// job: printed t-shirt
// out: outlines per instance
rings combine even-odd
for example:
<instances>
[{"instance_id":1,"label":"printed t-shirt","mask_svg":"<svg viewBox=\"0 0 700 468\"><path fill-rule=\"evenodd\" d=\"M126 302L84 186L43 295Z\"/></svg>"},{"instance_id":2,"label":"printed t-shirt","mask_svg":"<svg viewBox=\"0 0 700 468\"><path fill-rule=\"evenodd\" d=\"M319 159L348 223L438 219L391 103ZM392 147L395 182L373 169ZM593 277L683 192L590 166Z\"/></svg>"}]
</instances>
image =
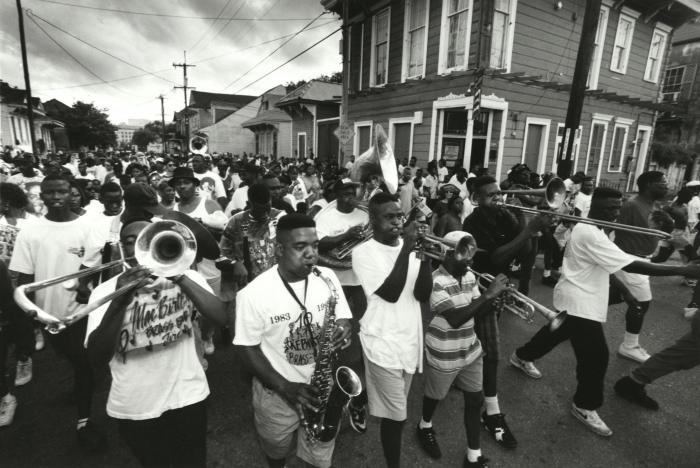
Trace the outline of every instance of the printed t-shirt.
<instances>
[{"instance_id":1,"label":"printed t-shirt","mask_svg":"<svg viewBox=\"0 0 700 468\"><path fill-rule=\"evenodd\" d=\"M317 235L319 240L329 236L335 236L344 233L350 228L359 225L365 226L369 221L369 217L368 213L360 209L356 208L350 213L342 213L336 208L332 208L318 214L315 219ZM352 269L334 271L343 286L358 286L360 283Z\"/></svg>"},{"instance_id":2,"label":"printed t-shirt","mask_svg":"<svg viewBox=\"0 0 700 468\"><path fill-rule=\"evenodd\" d=\"M194 176L201 182L197 189L199 194L205 196L211 200L215 201L219 198L226 198L227 196L223 182L220 176L210 170L203 173L198 173L194 172Z\"/></svg>"},{"instance_id":3,"label":"printed t-shirt","mask_svg":"<svg viewBox=\"0 0 700 468\"><path fill-rule=\"evenodd\" d=\"M296 296L305 306L310 316L306 317L300 306L285 287L278 270L278 266L274 266L257 277L237 294L236 303L235 345L250 346L260 345L261 350L274 369L290 382L309 383L315 367L315 344L320 339L331 292L325 281L313 273L308 276L308 283L304 281L289 283ZM336 319L351 319L351 313L340 284L332 270L317 266L323 275L332 281L338 298L335 308Z\"/></svg>"}]
</instances>

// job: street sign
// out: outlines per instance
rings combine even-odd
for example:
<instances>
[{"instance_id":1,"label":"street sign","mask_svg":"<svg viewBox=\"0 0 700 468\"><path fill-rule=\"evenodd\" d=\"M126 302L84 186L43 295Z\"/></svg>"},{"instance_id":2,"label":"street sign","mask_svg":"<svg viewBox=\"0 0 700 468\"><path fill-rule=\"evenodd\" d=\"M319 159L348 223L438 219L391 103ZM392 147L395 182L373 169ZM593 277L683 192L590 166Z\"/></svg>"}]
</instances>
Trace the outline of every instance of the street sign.
<instances>
[{"instance_id":1,"label":"street sign","mask_svg":"<svg viewBox=\"0 0 700 468\"><path fill-rule=\"evenodd\" d=\"M337 128L333 133L338 137L340 141L343 145L348 144L352 140L355 135L353 128L347 123L343 123L342 125Z\"/></svg>"}]
</instances>

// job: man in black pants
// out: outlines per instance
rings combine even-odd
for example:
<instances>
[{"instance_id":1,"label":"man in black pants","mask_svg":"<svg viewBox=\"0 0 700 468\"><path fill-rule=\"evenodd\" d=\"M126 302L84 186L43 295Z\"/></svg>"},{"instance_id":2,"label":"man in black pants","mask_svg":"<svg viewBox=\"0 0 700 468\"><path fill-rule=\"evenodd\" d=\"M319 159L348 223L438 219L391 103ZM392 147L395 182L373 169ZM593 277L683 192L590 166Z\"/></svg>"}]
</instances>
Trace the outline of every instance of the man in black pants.
<instances>
[{"instance_id":1,"label":"man in black pants","mask_svg":"<svg viewBox=\"0 0 700 468\"><path fill-rule=\"evenodd\" d=\"M619 270L645 275L660 276L686 275L694 277L700 276L700 266L664 266L640 260L624 252L611 241L603 230L597 226L579 223L573 228L571 238L566 247L561 277L554 290L554 306L568 314L563 324L553 332L547 325L538 331L528 343L518 349L511 357L511 363L529 375L535 367L533 361L545 355L561 342L570 340L576 357L577 390L574 396L571 411L574 416L596 434L609 437L613 433L595 411L603 404L604 379L608 362L608 349L602 325L607 319L609 283L609 276ZM605 221L616 221L622 204L620 191L608 188L597 188L593 193L589 218Z\"/></svg>"}]
</instances>

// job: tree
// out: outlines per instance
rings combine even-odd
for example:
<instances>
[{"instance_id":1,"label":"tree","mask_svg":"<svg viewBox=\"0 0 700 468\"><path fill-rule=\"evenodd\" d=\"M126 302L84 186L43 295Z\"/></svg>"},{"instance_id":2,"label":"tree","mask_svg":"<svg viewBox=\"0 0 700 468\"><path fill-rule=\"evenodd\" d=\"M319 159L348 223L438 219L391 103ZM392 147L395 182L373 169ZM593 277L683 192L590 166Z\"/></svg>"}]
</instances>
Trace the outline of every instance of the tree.
<instances>
[{"instance_id":1,"label":"tree","mask_svg":"<svg viewBox=\"0 0 700 468\"><path fill-rule=\"evenodd\" d=\"M76 148L81 146L106 148L105 147L116 145L116 133L117 127L111 124L106 113L98 109L91 103L86 103L78 101L69 109L63 112L60 117L64 124L66 132L73 147Z\"/></svg>"},{"instance_id":2,"label":"tree","mask_svg":"<svg viewBox=\"0 0 700 468\"><path fill-rule=\"evenodd\" d=\"M328 75L323 74L317 77L311 80L327 81L326 82L342 84L342 71L338 71ZM289 82L284 85L288 93L302 86L308 82L307 80L303 79L295 82Z\"/></svg>"},{"instance_id":3,"label":"tree","mask_svg":"<svg viewBox=\"0 0 700 468\"><path fill-rule=\"evenodd\" d=\"M148 144L160 140L160 134L153 132L145 127L134 131L131 142L132 145L138 146L139 150L145 150Z\"/></svg>"}]
</instances>

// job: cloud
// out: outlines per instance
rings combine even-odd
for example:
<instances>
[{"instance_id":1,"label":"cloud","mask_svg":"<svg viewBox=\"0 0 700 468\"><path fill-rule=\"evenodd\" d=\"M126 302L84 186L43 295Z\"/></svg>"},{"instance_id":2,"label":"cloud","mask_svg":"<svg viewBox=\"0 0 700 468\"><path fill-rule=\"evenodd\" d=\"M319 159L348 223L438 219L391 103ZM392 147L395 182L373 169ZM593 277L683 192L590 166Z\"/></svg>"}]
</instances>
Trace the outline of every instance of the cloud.
<instances>
[{"instance_id":1,"label":"cloud","mask_svg":"<svg viewBox=\"0 0 700 468\"><path fill-rule=\"evenodd\" d=\"M67 55L25 15L28 56L33 93L45 100L56 98L70 105L77 100L91 102L107 111L114 124L132 118L160 119L160 94L165 95L165 111L167 120L184 105L182 90L172 88L182 84L182 69L172 65L183 61L183 51L187 49L187 61L197 66L188 69L189 85L202 91L219 92L281 44L282 40L254 47L250 47L295 32L310 21L289 20L280 22L211 20L136 15L56 5L38 0L23 0L23 6L34 13L86 42L128 62L123 63L90 47L37 19L38 24L87 68L110 84L79 86L101 81ZM338 52L339 33L269 76L258 80L263 75L339 27L340 23L333 15L325 14L309 30L302 33L225 91L229 93L258 94L276 85L338 71L341 67ZM64 0L70 2L96 7L198 17L215 17L228 2L221 17L258 18L313 18L324 11L318 0L153 0L149 2L106 0ZM15 2L1 2L0 7L0 78L14 86L24 88ZM157 71L158 77L147 75L135 67L148 71ZM112 81L136 75L145 75L127 80Z\"/></svg>"}]
</instances>

